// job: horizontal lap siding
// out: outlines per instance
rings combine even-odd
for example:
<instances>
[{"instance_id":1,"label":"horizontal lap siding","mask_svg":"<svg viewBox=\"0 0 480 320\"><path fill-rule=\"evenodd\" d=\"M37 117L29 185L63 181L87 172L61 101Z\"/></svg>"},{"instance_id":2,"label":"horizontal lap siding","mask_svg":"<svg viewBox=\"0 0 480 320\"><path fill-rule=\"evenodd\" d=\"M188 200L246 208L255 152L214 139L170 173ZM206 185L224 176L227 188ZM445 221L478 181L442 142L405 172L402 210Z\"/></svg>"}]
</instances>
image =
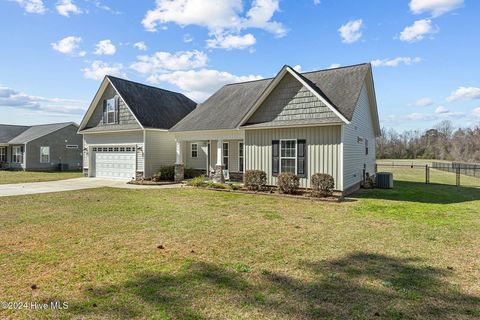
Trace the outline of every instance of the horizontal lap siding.
<instances>
[{"instance_id":1,"label":"horizontal lap siding","mask_svg":"<svg viewBox=\"0 0 480 320\"><path fill-rule=\"evenodd\" d=\"M145 177L150 177L158 171L161 166L165 166L174 165L176 158L176 146L174 134L162 131L146 130L145 133Z\"/></svg>"},{"instance_id":2,"label":"horizontal lap siding","mask_svg":"<svg viewBox=\"0 0 480 320\"><path fill-rule=\"evenodd\" d=\"M186 148L185 152L186 156L186 161L185 166L188 168L198 169L202 170L206 170L207 164L207 156L206 152L207 152L208 141L196 141L194 142L187 142L186 144ZM195 158L191 156L191 145L195 143L198 145L197 157Z\"/></svg>"},{"instance_id":3,"label":"horizontal lap siding","mask_svg":"<svg viewBox=\"0 0 480 320\"><path fill-rule=\"evenodd\" d=\"M344 131L344 184L346 188L362 181L363 175L363 165L366 164L366 171L370 174L374 174L375 168L375 136L373 126L372 116L369 102L367 89L364 85L360 94L351 123L345 126ZM365 142L358 143L358 137L362 137L368 139L369 143L369 154L365 155Z\"/></svg>"},{"instance_id":4,"label":"horizontal lap siding","mask_svg":"<svg viewBox=\"0 0 480 320\"><path fill-rule=\"evenodd\" d=\"M310 188L310 178L313 173L328 173L334 177L336 189L341 189L341 126L320 126L318 127L306 127L258 130L247 130L245 133L245 166L246 170L254 169L266 171L269 185L277 185L277 179L272 176L272 149L271 145L273 140L290 139L305 139L307 144L307 178L300 178L300 186L306 188Z\"/></svg>"}]
</instances>

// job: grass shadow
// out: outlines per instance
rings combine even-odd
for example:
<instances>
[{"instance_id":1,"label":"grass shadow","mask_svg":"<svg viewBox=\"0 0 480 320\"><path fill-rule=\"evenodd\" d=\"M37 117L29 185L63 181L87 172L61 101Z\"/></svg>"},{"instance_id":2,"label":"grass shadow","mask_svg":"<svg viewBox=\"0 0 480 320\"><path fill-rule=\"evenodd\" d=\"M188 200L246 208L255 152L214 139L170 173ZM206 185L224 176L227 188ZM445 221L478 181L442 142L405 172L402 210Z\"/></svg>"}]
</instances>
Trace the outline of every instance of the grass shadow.
<instances>
[{"instance_id":1,"label":"grass shadow","mask_svg":"<svg viewBox=\"0 0 480 320\"><path fill-rule=\"evenodd\" d=\"M437 204L446 204L459 203L480 200L480 188L466 187L462 187L458 188L452 185L432 184L427 184L419 182L403 181L399 181L395 180L394 185L394 189L361 189L350 196L350 198L359 199L379 199L399 201L415 202Z\"/></svg>"},{"instance_id":2,"label":"grass shadow","mask_svg":"<svg viewBox=\"0 0 480 320\"><path fill-rule=\"evenodd\" d=\"M116 284L93 288L85 293L85 300L72 305L68 310L77 316L126 317L146 318L145 310L161 319L257 318L310 319L476 319L480 316L480 298L460 292L447 281L453 270L436 268L426 265L418 258L399 258L367 252L356 252L337 259L322 261L304 261L297 266L295 274L303 274L301 278L279 272L253 269L251 274L206 262L194 261L184 270L173 273L140 272L131 280Z\"/></svg>"}]
</instances>

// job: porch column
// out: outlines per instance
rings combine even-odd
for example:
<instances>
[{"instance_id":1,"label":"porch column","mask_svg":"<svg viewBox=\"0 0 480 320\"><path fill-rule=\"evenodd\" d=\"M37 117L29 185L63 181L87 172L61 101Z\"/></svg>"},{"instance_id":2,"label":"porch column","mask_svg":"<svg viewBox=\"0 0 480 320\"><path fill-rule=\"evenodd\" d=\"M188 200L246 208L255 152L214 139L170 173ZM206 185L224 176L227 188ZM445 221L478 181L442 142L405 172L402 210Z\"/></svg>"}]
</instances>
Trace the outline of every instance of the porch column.
<instances>
[{"instance_id":1,"label":"porch column","mask_svg":"<svg viewBox=\"0 0 480 320\"><path fill-rule=\"evenodd\" d=\"M175 182L180 182L184 180L184 167L182 151L183 151L182 145L182 141L176 140L176 152L175 173Z\"/></svg>"},{"instance_id":2,"label":"porch column","mask_svg":"<svg viewBox=\"0 0 480 320\"><path fill-rule=\"evenodd\" d=\"M215 167L215 172L212 180L216 183L223 183L225 182L223 172L224 167L223 164L223 140L218 139L220 140L217 140L217 161Z\"/></svg>"}]
</instances>

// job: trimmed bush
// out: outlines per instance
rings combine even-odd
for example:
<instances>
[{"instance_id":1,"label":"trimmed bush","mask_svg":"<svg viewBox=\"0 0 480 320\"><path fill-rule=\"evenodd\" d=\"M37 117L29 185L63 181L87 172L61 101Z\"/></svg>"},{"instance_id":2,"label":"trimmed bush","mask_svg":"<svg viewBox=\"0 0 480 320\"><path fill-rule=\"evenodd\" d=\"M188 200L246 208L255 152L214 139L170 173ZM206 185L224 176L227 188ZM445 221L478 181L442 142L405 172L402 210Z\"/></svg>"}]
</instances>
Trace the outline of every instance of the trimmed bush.
<instances>
[{"instance_id":1,"label":"trimmed bush","mask_svg":"<svg viewBox=\"0 0 480 320\"><path fill-rule=\"evenodd\" d=\"M159 170L154 176L163 181L174 181L175 177L175 166L161 166Z\"/></svg>"},{"instance_id":2,"label":"trimmed bush","mask_svg":"<svg viewBox=\"0 0 480 320\"><path fill-rule=\"evenodd\" d=\"M247 189L253 191L260 191L266 188L267 177L265 172L260 170L247 170L244 175L244 184Z\"/></svg>"},{"instance_id":3,"label":"trimmed bush","mask_svg":"<svg viewBox=\"0 0 480 320\"><path fill-rule=\"evenodd\" d=\"M296 175L290 172L283 172L278 175L277 180L278 187L281 193L292 194L296 193L298 191L299 185L299 180L300 178Z\"/></svg>"},{"instance_id":4,"label":"trimmed bush","mask_svg":"<svg viewBox=\"0 0 480 320\"><path fill-rule=\"evenodd\" d=\"M331 175L327 174L320 173L316 173L311 176L311 186L313 190L311 195L318 197L324 197L332 195L334 187L334 179Z\"/></svg>"},{"instance_id":5,"label":"trimmed bush","mask_svg":"<svg viewBox=\"0 0 480 320\"><path fill-rule=\"evenodd\" d=\"M187 182L187 185L195 187L204 187L206 185L205 178L206 180L205 176L200 176L196 177Z\"/></svg>"},{"instance_id":6,"label":"trimmed bush","mask_svg":"<svg viewBox=\"0 0 480 320\"><path fill-rule=\"evenodd\" d=\"M197 170L190 168L185 168L184 171L184 177L185 179L189 179L197 177L202 175L202 173L198 170Z\"/></svg>"}]
</instances>

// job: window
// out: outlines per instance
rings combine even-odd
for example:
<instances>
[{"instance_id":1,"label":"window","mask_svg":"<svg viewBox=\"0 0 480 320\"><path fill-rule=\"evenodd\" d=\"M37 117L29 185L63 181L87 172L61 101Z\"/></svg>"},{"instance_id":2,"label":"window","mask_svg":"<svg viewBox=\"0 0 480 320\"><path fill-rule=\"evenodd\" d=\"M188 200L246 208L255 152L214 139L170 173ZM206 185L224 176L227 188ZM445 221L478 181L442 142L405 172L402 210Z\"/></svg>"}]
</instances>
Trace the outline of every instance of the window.
<instances>
[{"instance_id":1,"label":"window","mask_svg":"<svg viewBox=\"0 0 480 320\"><path fill-rule=\"evenodd\" d=\"M229 143L227 142L228 143L223 143L223 162L224 168L225 170L229 170L228 164L229 156Z\"/></svg>"},{"instance_id":2,"label":"window","mask_svg":"<svg viewBox=\"0 0 480 320\"><path fill-rule=\"evenodd\" d=\"M296 140L281 140L280 157L280 172L291 172L295 174L296 174Z\"/></svg>"},{"instance_id":3,"label":"window","mask_svg":"<svg viewBox=\"0 0 480 320\"><path fill-rule=\"evenodd\" d=\"M239 172L244 172L244 144L243 142L239 142Z\"/></svg>"},{"instance_id":4,"label":"window","mask_svg":"<svg viewBox=\"0 0 480 320\"><path fill-rule=\"evenodd\" d=\"M113 98L111 99L104 100L104 107L103 122L106 124L111 124L116 123L117 117L117 99Z\"/></svg>"},{"instance_id":5,"label":"window","mask_svg":"<svg viewBox=\"0 0 480 320\"><path fill-rule=\"evenodd\" d=\"M198 156L198 144L196 143L192 143L191 146L191 157L193 158L197 158Z\"/></svg>"},{"instance_id":6,"label":"window","mask_svg":"<svg viewBox=\"0 0 480 320\"><path fill-rule=\"evenodd\" d=\"M69 149L78 149L78 145L66 145L66 148Z\"/></svg>"},{"instance_id":7,"label":"window","mask_svg":"<svg viewBox=\"0 0 480 320\"><path fill-rule=\"evenodd\" d=\"M6 162L6 147L0 147L0 162Z\"/></svg>"},{"instance_id":8,"label":"window","mask_svg":"<svg viewBox=\"0 0 480 320\"><path fill-rule=\"evenodd\" d=\"M17 163L22 163L23 161L22 147L20 146L14 146L12 149L12 162Z\"/></svg>"},{"instance_id":9,"label":"window","mask_svg":"<svg viewBox=\"0 0 480 320\"><path fill-rule=\"evenodd\" d=\"M41 146L40 149L40 163L49 163L50 161L50 147L48 146Z\"/></svg>"},{"instance_id":10,"label":"window","mask_svg":"<svg viewBox=\"0 0 480 320\"><path fill-rule=\"evenodd\" d=\"M368 139L365 139L365 154L368 155L369 153Z\"/></svg>"}]
</instances>

